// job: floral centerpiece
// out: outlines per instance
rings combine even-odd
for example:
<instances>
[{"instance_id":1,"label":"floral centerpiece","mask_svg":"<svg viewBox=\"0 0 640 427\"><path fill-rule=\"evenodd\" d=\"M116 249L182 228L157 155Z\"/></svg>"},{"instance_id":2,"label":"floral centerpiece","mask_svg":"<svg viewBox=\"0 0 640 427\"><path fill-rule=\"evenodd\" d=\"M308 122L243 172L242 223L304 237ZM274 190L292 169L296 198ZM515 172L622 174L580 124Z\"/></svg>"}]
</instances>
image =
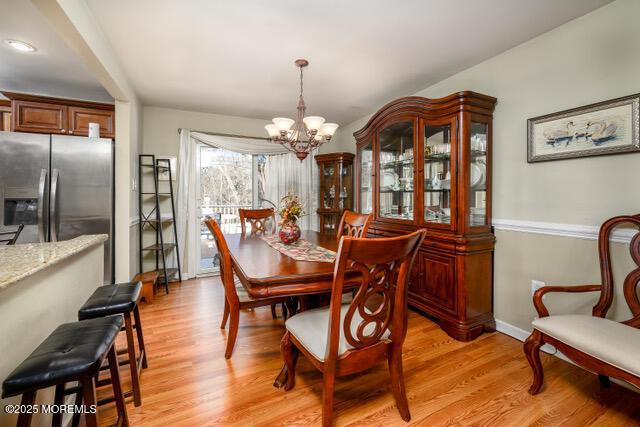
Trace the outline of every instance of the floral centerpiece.
<instances>
[{"instance_id":1,"label":"floral centerpiece","mask_svg":"<svg viewBox=\"0 0 640 427\"><path fill-rule=\"evenodd\" d=\"M279 212L281 218L280 225L279 237L282 242L286 244L292 244L300 238L301 232L299 227L297 224L298 219L305 214L303 206L299 199L299 197L291 193L287 193L281 200Z\"/></svg>"}]
</instances>

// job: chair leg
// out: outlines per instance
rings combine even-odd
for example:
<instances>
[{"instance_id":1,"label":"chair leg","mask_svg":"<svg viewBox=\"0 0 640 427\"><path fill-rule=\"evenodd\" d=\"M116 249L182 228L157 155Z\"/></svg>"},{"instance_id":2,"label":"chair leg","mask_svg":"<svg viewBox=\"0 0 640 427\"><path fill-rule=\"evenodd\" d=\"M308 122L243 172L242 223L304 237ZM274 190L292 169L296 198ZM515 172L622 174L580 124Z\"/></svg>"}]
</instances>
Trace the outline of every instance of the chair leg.
<instances>
[{"instance_id":1,"label":"chair leg","mask_svg":"<svg viewBox=\"0 0 640 427\"><path fill-rule=\"evenodd\" d=\"M398 410L400 413L401 417L404 421L409 422L411 418L405 388L401 349L397 349L392 348L389 355L388 362L390 373L392 389Z\"/></svg>"},{"instance_id":2,"label":"chair leg","mask_svg":"<svg viewBox=\"0 0 640 427\"><path fill-rule=\"evenodd\" d=\"M333 424L333 402L334 394L335 372L325 372L323 378L323 398L322 419L322 423L323 427L331 427Z\"/></svg>"},{"instance_id":3,"label":"chair leg","mask_svg":"<svg viewBox=\"0 0 640 427\"><path fill-rule=\"evenodd\" d=\"M137 407L141 405L141 400L140 385L138 371L138 365L136 355L132 324L131 313L127 313L124 315L125 323L125 330L127 342L127 349L131 374L131 379L133 392L134 404Z\"/></svg>"},{"instance_id":4,"label":"chair leg","mask_svg":"<svg viewBox=\"0 0 640 427\"><path fill-rule=\"evenodd\" d=\"M528 337L524 344L524 352L533 372L533 382L528 392L533 395L537 394L542 387L544 374L539 352L540 348L544 343L542 333L536 329L534 329L533 333Z\"/></svg>"},{"instance_id":5,"label":"chair leg","mask_svg":"<svg viewBox=\"0 0 640 427\"><path fill-rule=\"evenodd\" d=\"M148 368L147 357L147 353L144 341L142 326L140 318L139 309L137 304L133 311L135 323L136 329L135 327L137 338L138 344L140 352L142 359L142 368L144 369Z\"/></svg>"},{"instance_id":6,"label":"chair leg","mask_svg":"<svg viewBox=\"0 0 640 427\"><path fill-rule=\"evenodd\" d=\"M230 307L230 326L228 335L227 340L227 344L226 348L225 357L227 359L231 358L237 336L239 325L239 308L235 307Z\"/></svg>"},{"instance_id":7,"label":"chair leg","mask_svg":"<svg viewBox=\"0 0 640 427\"><path fill-rule=\"evenodd\" d=\"M83 402L83 396L82 383L78 381L78 390L76 393L75 404L78 408ZM71 427L77 427L80 425L80 421L81 413L79 412L74 412L72 420Z\"/></svg>"},{"instance_id":8,"label":"chair leg","mask_svg":"<svg viewBox=\"0 0 640 427\"><path fill-rule=\"evenodd\" d=\"M611 384L610 379L608 376L604 375L598 375L599 380L602 387L605 388L610 388Z\"/></svg>"},{"instance_id":9,"label":"chair leg","mask_svg":"<svg viewBox=\"0 0 640 427\"><path fill-rule=\"evenodd\" d=\"M92 375L88 375L81 379L84 404L88 407L94 406L97 408L96 388L95 387L94 377ZM86 427L98 427L97 413L97 409L94 413L90 409L85 412L85 423Z\"/></svg>"},{"instance_id":10,"label":"chair leg","mask_svg":"<svg viewBox=\"0 0 640 427\"><path fill-rule=\"evenodd\" d=\"M109 364L110 374L113 390L116 406L118 413L118 421L120 421L122 426L127 426L129 425L125 402L122 390L119 371L119 365L115 345L112 346L107 355Z\"/></svg>"},{"instance_id":11,"label":"chair leg","mask_svg":"<svg viewBox=\"0 0 640 427\"><path fill-rule=\"evenodd\" d=\"M54 404L59 407L64 404L64 399L65 383L56 385L55 391ZM61 427L62 423L62 414L59 412L55 412L52 417L52 427Z\"/></svg>"},{"instance_id":12,"label":"chair leg","mask_svg":"<svg viewBox=\"0 0 640 427\"><path fill-rule=\"evenodd\" d=\"M285 322L288 318L288 313L287 306L285 302L284 301L281 305L282 311L283 319Z\"/></svg>"},{"instance_id":13,"label":"chair leg","mask_svg":"<svg viewBox=\"0 0 640 427\"><path fill-rule=\"evenodd\" d=\"M228 302L225 297L224 309L222 321L220 327L220 329L225 329L226 325L229 315L229 306Z\"/></svg>"},{"instance_id":14,"label":"chair leg","mask_svg":"<svg viewBox=\"0 0 640 427\"><path fill-rule=\"evenodd\" d=\"M271 304L270 306L272 317L272 319L277 319L276 306L276 304Z\"/></svg>"},{"instance_id":15,"label":"chair leg","mask_svg":"<svg viewBox=\"0 0 640 427\"><path fill-rule=\"evenodd\" d=\"M26 427L30 426L31 421L32 417L32 411L24 411L19 414L16 426L19 427ZM34 404L36 396L37 391L32 391L23 394L21 400L21 406L31 406Z\"/></svg>"},{"instance_id":16,"label":"chair leg","mask_svg":"<svg viewBox=\"0 0 640 427\"><path fill-rule=\"evenodd\" d=\"M291 341L290 338L290 334L287 330L284 335L281 341L281 351L284 362L287 368L287 381L284 386L284 390L287 391L291 390L295 384L295 372L299 351Z\"/></svg>"}]
</instances>

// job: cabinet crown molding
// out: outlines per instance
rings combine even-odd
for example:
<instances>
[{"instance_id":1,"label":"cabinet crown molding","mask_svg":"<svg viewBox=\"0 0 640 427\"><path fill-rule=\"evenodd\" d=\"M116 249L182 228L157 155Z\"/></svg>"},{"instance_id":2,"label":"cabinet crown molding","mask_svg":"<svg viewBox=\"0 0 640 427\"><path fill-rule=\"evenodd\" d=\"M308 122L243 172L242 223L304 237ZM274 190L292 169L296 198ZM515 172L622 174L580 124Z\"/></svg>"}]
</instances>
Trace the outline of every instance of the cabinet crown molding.
<instances>
[{"instance_id":1,"label":"cabinet crown molding","mask_svg":"<svg viewBox=\"0 0 640 427\"><path fill-rule=\"evenodd\" d=\"M429 98L417 96L411 96L400 98L390 102L382 107L372 116L364 127L352 134L358 141L368 138L375 130L379 126L384 123L389 119L399 115L415 114L429 118L443 117L459 111L467 111L471 113L480 114L491 116L493 113L497 99L493 97L471 91L462 91L440 98Z\"/></svg>"},{"instance_id":2,"label":"cabinet crown molding","mask_svg":"<svg viewBox=\"0 0 640 427\"><path fill-rule=\"evenodd\" d=\"M113 104L82 100L74 99L49 97L32 94L20 93L4 91L0 91L5 97L12 101L25 101L70 106L94 109L100 109L104 110L115 111L115 105Z\"/></svg>"}]
</instances>

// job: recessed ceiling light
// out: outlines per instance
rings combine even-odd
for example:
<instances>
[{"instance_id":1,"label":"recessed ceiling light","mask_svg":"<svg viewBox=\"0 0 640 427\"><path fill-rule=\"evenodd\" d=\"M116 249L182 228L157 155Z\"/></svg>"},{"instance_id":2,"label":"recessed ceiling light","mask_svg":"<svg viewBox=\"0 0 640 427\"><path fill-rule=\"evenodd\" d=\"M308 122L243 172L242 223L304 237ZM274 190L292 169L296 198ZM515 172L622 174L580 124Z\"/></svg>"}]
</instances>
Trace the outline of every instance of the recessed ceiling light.
<instances>
[{"instance_id":1,"label":"recessed ceiling light","mask_svg":"<svg viewBox=\"0 0 640 427\"><path fill-rule=\"evenodd\" d=\"M28 43L16 40L5 40L6 43L15 49L24 52L35 52L36 48Z\"/></svg>"}]
</instances>

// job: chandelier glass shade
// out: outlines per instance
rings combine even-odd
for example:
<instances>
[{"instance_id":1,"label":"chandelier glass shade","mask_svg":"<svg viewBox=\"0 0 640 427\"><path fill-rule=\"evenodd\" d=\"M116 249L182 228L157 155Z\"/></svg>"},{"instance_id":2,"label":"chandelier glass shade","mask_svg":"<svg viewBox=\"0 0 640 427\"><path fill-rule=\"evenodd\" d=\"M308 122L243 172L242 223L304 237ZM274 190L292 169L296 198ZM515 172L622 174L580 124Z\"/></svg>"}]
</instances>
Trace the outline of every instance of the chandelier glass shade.
<instances>
[{"instance_id":1,"label":"chandelier glass shade","mask_svg":"<svg viewBox=\"0 0 640 427\"><path fill-rule=\"evenodd\" d=\"M300 92L297 110L297 120L283 117L277 117L272 119L272 123L265 126L265 128L273 142L282 145L295 154L301 161L305 159L309 153L324 143L330 141L338 128L338 124L334 123L325 123L325 118L318 116L305 116L306 106L303 97L303 68L309 65L308 60L302 59L295 60L295 65L300 68Z\"/></svg>"}]
</instances>

